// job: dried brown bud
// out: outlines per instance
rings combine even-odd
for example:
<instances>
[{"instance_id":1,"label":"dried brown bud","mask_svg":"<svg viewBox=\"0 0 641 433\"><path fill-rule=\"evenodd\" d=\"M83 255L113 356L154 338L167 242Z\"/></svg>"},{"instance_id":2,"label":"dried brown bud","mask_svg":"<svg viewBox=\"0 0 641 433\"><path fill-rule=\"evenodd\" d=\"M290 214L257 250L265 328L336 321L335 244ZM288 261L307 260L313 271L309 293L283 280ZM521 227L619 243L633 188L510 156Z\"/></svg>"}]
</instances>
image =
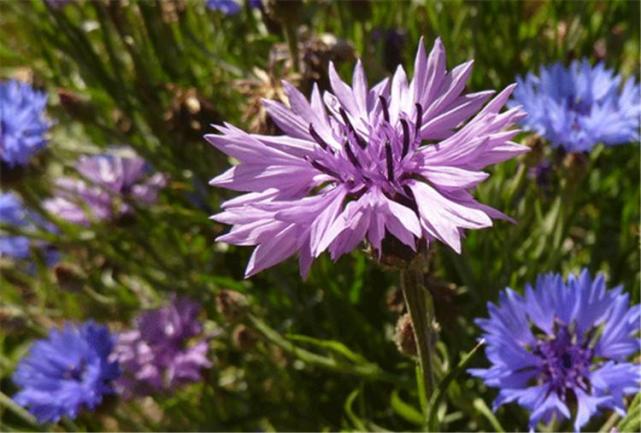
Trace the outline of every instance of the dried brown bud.
<instances>
[{"instance_id":1,"label":"dried brown bud","mask_svg":"<svg viewBox=\"0 0 641 433\"><path fill-rule=\"evenodd\" d=\"M171 131L178 133L184 137L187 141L197 141L201 140L205 128L211 123L215 123L220 120L220 116L210 101L206 99L194 88L183 88L173 84L168 84L166 87L168 92L172 95L172 101L170 106L163 116Z\"/></svg>"},{"instance_id":2,"label":"dried brown bud","mask_svg":"<svg viewBox=\"0 0 641 433\"><path fill-rule=\"evenodd\" d=\"M582 153L567 153L564 157L563 162L563 166L567 169L578 170L582 170L588 164L588 159L586 155Z\"/></svg>"},{"instance_id":3,"label":"dried brown bud","mask_svg":"<svg viewBox=\"0 0 641 433\"><path fill-rule=\"evenodd\" d=\"M173 23L178 21L181 15L185 10L187 6L187 0L165 0L158 3L161 9L163 21L167 23Z\"/></svg>"},{"instance_id":4,"label":"dried brown bud","mask_svg":"<svg viewBox=\"0 0 641 433\"><path fill-rule=\"evenodd\" d=\"M7 335L17 333L23 332L26 328L27 324L27 318L19 311L14 311L8 307L4 307L0 306L0 327Z\"/></svg>"},{"instance_id":5,"label":"dried brown bud","mask_svg":"<svg viewBox=\"0 0 641 433\"><path fill-rule=\"evenodd\" d=\"M417 349L412 322L409 313L406 313L397 320L395 335L395 342L399 351L403 354L412 357L417 355Z\"/></svg>"},{"instance_id":6,"label":"dried brown bud","mask_svg":"<svg viewBox=\"0 0 641 433\"><path fill-rule=\"evenodd\" d=\"M90 121L95 118L96 114L95 108L87 97L79 94L67 89L61 88L57 90L57 92L61 106L67 114L76 119L86 121Z\"/></svg>"},{"instance_id":7,"label":"dried brown bud","mask_svg":"<svg viewBox=\"0 0 641 433\"><path fill-rule=\"evenodd\" d=\"M601 60L605 60L607 56L607 46L606 42L604 38L600 38L594 43L593 48L593 53L596 59Z\"/></svg>"},{"instance_id":8,"label":"dried brown bud","mask_svg":"<svg viewBox=\"0 0 641 433\"><path fill-rule=\"evenodd\" d=\"M528 135L524 140L524 144L530 148L530 151L523 155L523 160L528 167L536 166L541 160L544 156L544 150L546 146L544 139L540 136L536 134Z\"/></svg>"},{"instance_id":9,"label":"dried brown bud","mask_svg":"<svg viewBox=\"0 0 641 433\"><path fill-rule=\"evenodd\" d=\"M355 58L355 49L350 43L331 34L326 33L315 36L311 34L300 36L299 50L301 53L301 62L302 80L301 87L304 92L311 90L312 84L316 81L320 88L325 89L329 88L329 79L328 66L331 60L338 68L341 63L353 61Z\"/></svg>"},{"instance_id":10,"label":"dried brown bud","mask_svg":"<svg viewBox=\"0 0 641 433\"><path fill-rule=\"evenodd\" d=\"M386 298L386 303L387 307L390 311L394 313L401 314L405 311L405 304L403 294L401 289L397 287L392 287L387 291Z\"/></svg>"},{"instance_id":11,"label":"dried brown bud","mask_svg":"<svg viewBox=\"0 0 641 433\"><path fill-rule=\"evenodd\" d=\"M230 290L221 290L215 297L216 308L219 314L220 314L229 321L236 321L243 315L248 305L247 297L242 293Z\"/></svg>"},{"instance_id":12,"label":"dried brown bud","mask_svg":"<svg viewBox=\"0 0 641 433\"><path fill-rule=\"evenodd\" d=\"M232 342L234 346L238 349L242 351L249 351L255 347L257 340L255 333L249 328L241 324L236 326L232 333Z\"/></svg>"},{"instance_id":13,"label":"dried brown bud","mask_svg":"<svg viewBox=\"0 0 641 433\"><path fill-rule=\"evenodd\" d=\"M249 123L249 128L251 132L271 135L278 133L278 129L269 117L262 101L263 99L274 100L285 103L287 100L280 80L285 80L295 85L298 81L297 76L291 74L285 64L288 58L286 55L280 58L273 48L270 54L269 70L264 70L257 68L253 69L251 78L240 80L236 80L234 84L237 90L246 97L246 102L244 105L243 119Z\"/></svg>"},{"instance_id":14,"label":"dried brown bud","mask_svg":"<svg viewBox=\"0 0 641 433\"><path fill-rule=\"evenodd\" d=\"M54 268L54 275L59 286L64 290L71 292L78 292L82 289L85 279L81 271L77 268L71 265L63 263L59 263Z\"/></svg>"}]
</instances>

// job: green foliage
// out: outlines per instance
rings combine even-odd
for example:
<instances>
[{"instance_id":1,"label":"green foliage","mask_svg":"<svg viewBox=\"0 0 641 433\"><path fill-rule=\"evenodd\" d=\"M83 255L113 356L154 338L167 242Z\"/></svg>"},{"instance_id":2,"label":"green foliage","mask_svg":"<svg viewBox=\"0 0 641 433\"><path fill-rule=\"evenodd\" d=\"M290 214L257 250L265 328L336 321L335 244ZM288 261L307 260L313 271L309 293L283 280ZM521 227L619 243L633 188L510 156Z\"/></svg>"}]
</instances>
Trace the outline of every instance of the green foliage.
<instances>
[{"instance_id":1,"label":"green foliage","mask_svg":"<svg viewBox=\"0 0 641 433\"><path fill-rule=\"evenodd\" d=\"M207 181L231 163L202 139L212 123L229 122L249 129L259 117L242 83L252 81L256 95L278 94L279 79L295 79L304 90L307 78L274 61L275 51L288 53L282 26L264 13L244 7L239 15L227 17L206 9L201 0L77 1L57 9L39 1L2 2L0 18L0 77L27 76L50 93L49 115L56 120L48 149L19 181L7 186L18 190L28 205L39 211L54 178L70 171L78 155L97 152L111 144L128 144L171 179L157 206L136 209L134 219L80 228L48 215L59 226L59 234L33 233L56 246L63 254L61 265L73 278L52 272L39 258L32 272L3 259L0 264L0 431L51 429L57 431L336 430L385 431L423 428L425 400L416 390L414 360L400 355L392 339L397 314L385 297L399 282L360 251L333 264L326 256L317 261L308 280L301 281L294 260L274 267L247 281L242 278L250 249L216 245L213 239L226 228L207 219L230 194L207 186ZM464 367L486 365L482 356L471 357L479 334L472 319L486 315L486 305L507 285L519 291L540 272L605 271L611 285L622 284L639 303L639 145L599 148L584 157L569 158L544 145L519 160L497 166L475 194L483 202L509 214L517 223L497 222L492 229L468 233L460 257L442 245L434 245L430 267L435 288L434 301L440 328L436 375L440 386L431 398L428 428L435 430L468 431L523 431L528 417L517 407L504 407L494 415L488 407L496 394L465 374ZM313 38L327 32L346 42L363 61L371 83L388 74L392 53L411 71L416 43L422 34L428 45L438 35L445 41L449 66L475 58L471 89L503 88L520 75L546 64L585 56L602 61L626 75L639 74L639 2L623 1L448 1L304 2L300 23ZM7 397L16 391L10 375L31 342L64 321L94 319L121 331L141 309L162 305L172 293L189 296L203 304L214 366L200 382L163 395L129 401L109 400L98 411L55 426L39 426ZM215 309L215 298L223 288L247 294L250 310L234 319ZM527 174L544 156L553 162L553 177L544 188ZM639 397L629 415L618 422L620 431L639 431ZM396 51L386 50L383 33L391 28L403 32L403 42ZM253 337L249 346L234 341L234 331L245 326ZM267 71L272 84L258 81L255 67ZM346 77L354 58L338 64ZM605 416L589 425L595 431L605 422Z\"/></svg>"}]
</instances>

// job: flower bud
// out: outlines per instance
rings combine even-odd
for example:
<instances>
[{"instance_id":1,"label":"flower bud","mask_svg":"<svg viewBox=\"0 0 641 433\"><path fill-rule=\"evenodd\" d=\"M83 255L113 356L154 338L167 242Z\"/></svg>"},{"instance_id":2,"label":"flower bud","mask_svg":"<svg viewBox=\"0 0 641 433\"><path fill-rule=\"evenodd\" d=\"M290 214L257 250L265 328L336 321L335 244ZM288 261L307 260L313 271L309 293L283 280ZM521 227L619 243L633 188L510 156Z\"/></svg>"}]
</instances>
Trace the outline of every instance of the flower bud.
<instances>
[{"instance_id":1,"label":"flower bud","mask_svg":"<svg viewBox=\"0 0 641 433\"><path fill-rule=\"evenodd\" d=\"M232 342L234 346L238 349L242 351L248 351L252 349L255 345L257 341L257 337L251 329L241 323L240 325L236 326L232 333Z\"/></svg>"},{"instance_id":2,"label":"flower bud","mask_svg":"<svg viewBox=\"0 0 641 433\"><path fill-rule=\"evenodd\" d=\"M246 296L239 292L228 290L221 290L215 298L217 312L230 321L236 321L242 316L248 305L248 302Z\"/></svg>"},{"instance_id":3,"label":"flower bud","mask_svg":"<svg viewBox=\"0 0 641 433\"><path fill-rule=\"evenodd\" d=\"M406 356L417 356L417 349L413 327L409 312L400 317L396 325L395 338L395 342L399 351Z\"/></svg>"}]
</instances>

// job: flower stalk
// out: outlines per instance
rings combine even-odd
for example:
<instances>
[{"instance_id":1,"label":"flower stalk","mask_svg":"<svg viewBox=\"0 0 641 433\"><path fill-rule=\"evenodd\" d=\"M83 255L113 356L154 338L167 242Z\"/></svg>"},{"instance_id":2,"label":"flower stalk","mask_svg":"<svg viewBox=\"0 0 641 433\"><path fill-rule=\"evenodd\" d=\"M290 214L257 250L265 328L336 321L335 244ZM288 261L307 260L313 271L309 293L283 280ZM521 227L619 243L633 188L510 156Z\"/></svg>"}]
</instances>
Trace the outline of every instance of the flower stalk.
<instances>
[{"instance_id":1,"label":"flower stalk","mask_svg":"<svg viewBox=\"0 0 641 433\"><path fill-rule=\"evenodd\" d=\"M296 27L294 23L289 22L284 24L284 31L290 54L292 63L292 67L294 72L300 72L300 59L298 49L298 39L296 31Z\"/></svg>"},{"instance_id":2,"label":"flower stalk","mask_svg":"<svg viewBox=\"0 0 641 433\"><path fill-rule=\"evenodd\" d=\"M423 255L419 254L400 272L402 290L405 302L412 321L422 382L421 385L424 389L428 402L434 389L434 380L432 355L434 344L433 324L434 316L434 309L432 297L424 282L424 271L425 261ZM424 413L428 412L425 407Z\"/></svg>"}]
</instances>

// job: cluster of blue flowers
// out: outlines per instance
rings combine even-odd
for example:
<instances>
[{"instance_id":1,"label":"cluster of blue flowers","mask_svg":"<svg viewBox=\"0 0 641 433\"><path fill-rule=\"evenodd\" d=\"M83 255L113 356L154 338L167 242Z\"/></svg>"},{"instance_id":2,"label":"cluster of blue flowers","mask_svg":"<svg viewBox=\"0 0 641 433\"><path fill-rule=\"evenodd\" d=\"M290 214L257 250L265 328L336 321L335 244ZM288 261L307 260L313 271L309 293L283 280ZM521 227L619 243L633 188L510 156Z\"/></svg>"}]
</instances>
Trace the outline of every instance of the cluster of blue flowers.
<instances>
[{"instance_id":1,"label":"cluster of blue flowers","mask_svg":"<svg viewBox=\"0 0 641 433\"><path fill-rule=\"evenodd\" d=\"M529 116L522 121L524 127L543 136L555 147L559 147L569 152L588 152L599 142L609 146L639 141L641 88L635 82L634 77L630 77L622 87L622 77L601 64L591 66L588 59L575 60L568 68L559 63L541 68L538 76L530 73L524 78L518 77L512 105L522 105Z\"/></svg>"},{"instance_id":2,"label":"cluster of blue flowers","mask_svg":"<svg viewBox=\"0 0 641 433\"><path fill-rule=\"evenodd\" d=\"M55 227L36 214L25 208L19 197L14 193L0 193L0 223L20 229L25 232L33 232L38 230L42 230L48 232L55 232ZM21 235L0 234L0 257L5 257L20 260L25 260L30 258L33 250L39 250L43 253L46 264L50 266L57 262L58 258L58 253L43 242L32 241L29 237Z\"/></svg>"},{"instance_id":3,"label":"cluster of blue flowers","mask_svg":"<svg viewBox=\"0 0 641 433\"><path fill-rule=\"evenodd\" d=\"M34 89L28 84L15 80L4 81L0 83L0 160L9 167L21 166L26 165L33 156L46 145L46 133L51 125L44 115L47 102L47 94Z\"/></svg>"},{"instance_id":4,"label":"cluster of blue flowers","mask_svg":"<svg viewBox=\"0 0 641 433\"><path fill-rule=\"evenodd\" d=\"M28 408L40 423L56 422L64 416L74 419L83 407L94 409L102 400L104 396L113 392L112 383L120 374L117 362L110 362L108 358L113 348L113 337L105 326L98 325L92 322L87 322L79 326L66 325L62 330L52 330L47 339L35 342L28 355L22 359L13 376L14 382L22 388L13 398L17 403Z\"/></svg>"},{"instance_id":5,"label":"cluster of blue flowers","mask_svg":"<svg viewBox=\"0 0 641 433\"><path fill-rule=\"evenodd\" d=\"M78 325L68 323L61 329L52 329L47 338L35 342L27 355L20 362L13 376L13 381L22 389L13 397L17 403L29 409L40 423L55 423L65 416L74 420L83 409L94 410L110 394L119 394L128 397L135 394L148 395L162 389L165 376L169 376L172 390L179 385L200 380L201 370L212 366L207 358L208 340L200 338L195 346L188 348L187 341L202 334L202 325L198 319L199 305L187 299L174 297L168 306L141 314L132 330L113 335L106 326L89 321ZM155 343L149 336L155 336Z\"/></svg>"},{"instance_id":6,"label":"cluster of blue flowers","mask_svg":"<svg viewBox=\"0 0 641 433\"><path fill-rule=\"evenodd\" d=\"M238 1L232 0L206 0L206 6L211 10L220 12L225 15L230 16L238 14L242 9L242 5ZM256 9L260 8L262 4L262 0L248 0L248 4L250 8Z\"/></svg>"},{"instance_id":7,"label":"cluster of blue flowers","mask_svg":"<svg viewBox=\"0 0 641 433\"><path fill-rule=\"evenodd\" d=\"M0 194L0 221L4 224L19 227L27 223L26 213L19 199L15 194L7 193ZM30 243L28 238L23 236L2 236L0 239L0 256L7 256L19 259L24 259L29 256L30 248Z\"/></svg>"},{"instance_id":8,"label":"cluster of blue flowers","mask_svg":"<svg viewBox=\"0 0 641 433\"><path fill-rule=\"evenodd\" d=\"M502 293L498 305L488 304L490 318L477 320L478 325L485 331L487 357L493 365L487 369L472 369L472 374L483 379L487 385L500 389L493 408L515 401L530 411L530 428L534 429L539 421L549 422L554 417L561 419L572 417L571 408L576 403L574 427L578 432L600 408L614 409L621 414L625 413L623 396L640 392L641 372L640 366L627 360L640 351L640 342L638 338L641 305L629 306L629 294L623 293L621 285L608 291L602 273L593 280L586 269L578 275L570 275L566 283L559 274L547 274L539 277L534 287L526 285L524 297L509 289Z\"/></svg>"}]
</instances>

